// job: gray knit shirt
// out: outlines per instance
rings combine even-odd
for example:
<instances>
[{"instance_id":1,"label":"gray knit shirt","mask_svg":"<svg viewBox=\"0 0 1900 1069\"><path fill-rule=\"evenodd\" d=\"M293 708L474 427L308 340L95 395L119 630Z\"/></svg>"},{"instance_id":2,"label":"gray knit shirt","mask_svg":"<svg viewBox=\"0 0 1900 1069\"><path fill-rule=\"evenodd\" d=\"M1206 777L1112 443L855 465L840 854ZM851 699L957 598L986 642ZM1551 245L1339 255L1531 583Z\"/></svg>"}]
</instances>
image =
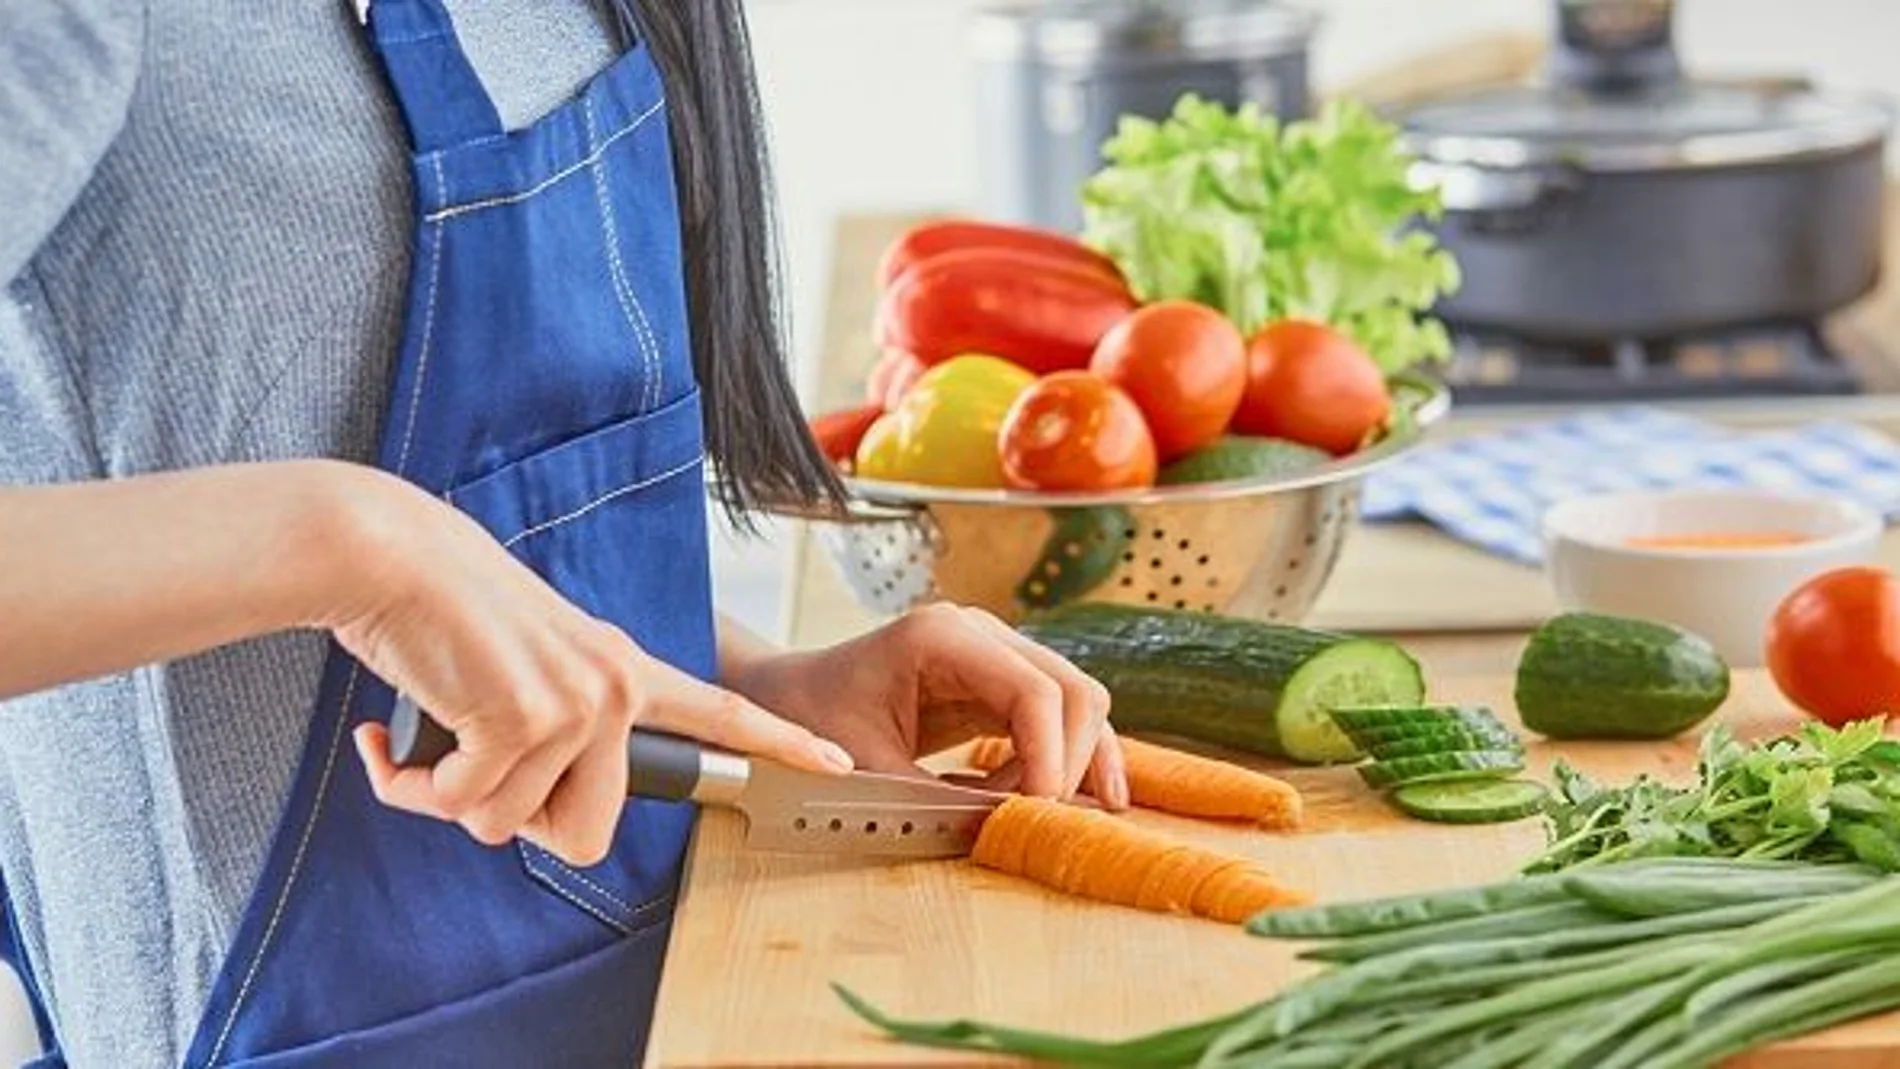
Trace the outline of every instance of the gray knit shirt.
<instances>
[{"instance_id":1,"label":"gray knit shirt","mask_svg":"<svg viewBox=\"0 0 1900 1069\"><path fill-rule=\"evenodd\" d=\"M0 3L0 333L0 482L31 483L93 479L227 462L317 456L372 459L402 313L410 208L403 128L346 0L5 0ZM0 704L0 863L39 982L72 1065L121 1069L179 1064L265 855L302 746L326 647L319 636L280 636ZM561 102L612 58L606 23L584 0L452 0L462 39L506 122L517 127Z\"/></svg>"}]
</instances>

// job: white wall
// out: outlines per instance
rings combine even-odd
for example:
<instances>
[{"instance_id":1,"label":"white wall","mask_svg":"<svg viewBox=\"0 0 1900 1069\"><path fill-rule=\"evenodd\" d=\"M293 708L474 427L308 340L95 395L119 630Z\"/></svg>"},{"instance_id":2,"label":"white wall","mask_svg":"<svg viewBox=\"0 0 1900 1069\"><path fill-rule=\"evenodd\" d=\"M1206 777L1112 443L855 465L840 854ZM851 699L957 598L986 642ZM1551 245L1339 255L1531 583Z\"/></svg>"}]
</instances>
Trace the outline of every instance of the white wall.
<instances>
[{"instance_id":1,"label":"white wall","mask_svg":"<svg viewBox=\"0 0 1900 1069\"><path fill-rule=\"evenodd\" d=\"M963 19L979 0L751 0L749 7L775 150L793 287L792 298L801 382L810 390L828 280L830 227L840 213L867 210L955 208L974 200L976 137L969 74L960 52ZM1900 3L1887 0L1680 0L1678 38L1689 67L1709 72L1800 72L1829 87L1878 90L1900 97ZM1547 24L1545 0L1300 0L1325 19L1314 47L1315 79L1322 86L1401 61L1410 55L1481 34L1503 31L1542 32ZM720 554L721 597L729 609L767 631L777 630L783 538L764 545L723 545Z\"/></svg>"}]
</instances>

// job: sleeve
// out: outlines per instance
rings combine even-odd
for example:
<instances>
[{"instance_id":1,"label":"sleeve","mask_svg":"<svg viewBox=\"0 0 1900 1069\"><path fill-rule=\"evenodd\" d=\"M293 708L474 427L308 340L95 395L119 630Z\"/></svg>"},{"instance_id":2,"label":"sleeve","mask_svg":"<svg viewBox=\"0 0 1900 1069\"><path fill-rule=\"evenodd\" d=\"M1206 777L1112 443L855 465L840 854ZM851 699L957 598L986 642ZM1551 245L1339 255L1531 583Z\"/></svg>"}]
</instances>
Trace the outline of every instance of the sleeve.
<instances>
[{"instance_id":1,"label":"sleeve","mask_svg":"<svg viewBox=\"0 0 1900 1069\"><path fill-rule=\"evenodd\" d=\"M145 19L145 0L5 0L0 3L0 284L15 278L71 206L123 125L139 69Z\"/></svg>"}]
</instances>

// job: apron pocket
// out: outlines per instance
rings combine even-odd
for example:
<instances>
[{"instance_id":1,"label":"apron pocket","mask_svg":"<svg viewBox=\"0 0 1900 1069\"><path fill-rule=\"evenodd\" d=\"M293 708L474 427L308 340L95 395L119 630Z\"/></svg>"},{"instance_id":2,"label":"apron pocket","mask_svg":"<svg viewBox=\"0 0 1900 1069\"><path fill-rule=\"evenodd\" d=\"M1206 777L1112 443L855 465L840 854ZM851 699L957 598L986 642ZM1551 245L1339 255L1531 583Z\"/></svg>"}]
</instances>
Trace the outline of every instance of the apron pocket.
<instances>
[{"instance_id":1,"label":"apron pocket","mask_svg":"<svg viewBox=\"0 0 1900 1069\"><path fill-rule=\"evenodd\" d=\"M702 427L697 392L662 408L603 427L531 454L448 492L448 500L484 526L506 548L586 612L620 627L651 655L699 678L711 678L716 664L707 546ZM682 804L633 799L623 813L613 849L604 863L582 870L525 841L514 848L525 879L624 938L666 918L696 809Z\"/></svg>"},{"instance_id":2,"label":"apron pocket","mask_svg":"<svg viewBox=\"0 0 1900 1069\"><path fill-rule=\"evenodd\" d=\"M644 1050L670 926L660 924L580 958L463 999L439 1005L407 1017L330 1037L310 1044L235 1063L240 1069L329 1069L338 1065L365 1069L405 1069L416 1066L635 1066Z\"/></svg>"}]
</instances>

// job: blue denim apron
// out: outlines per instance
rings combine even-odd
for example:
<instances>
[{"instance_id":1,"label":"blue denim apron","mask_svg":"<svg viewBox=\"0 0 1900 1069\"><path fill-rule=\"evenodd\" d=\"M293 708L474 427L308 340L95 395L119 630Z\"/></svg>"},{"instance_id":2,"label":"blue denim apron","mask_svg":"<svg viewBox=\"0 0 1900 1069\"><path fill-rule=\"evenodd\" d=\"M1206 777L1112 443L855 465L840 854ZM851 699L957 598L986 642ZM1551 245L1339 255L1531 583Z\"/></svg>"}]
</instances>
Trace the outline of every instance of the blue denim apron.
<instances>
[{"instance_id":1,"label":"blue denim apron","mask_svg":"<svg viewBox=\"0 0 1900 1069\"><path fill-rule=\"evenodd\" d=\"M625 629L650 653L704 679L715 671L701 419L689 353L677 206L662 85L647 49L636 45L565 105L525 130L507 132L459 46L440 0L375 0L367 24L411 137L416 214L406 323L378 463L459 507L578 606ZM392 690L339 650L332 650L285 816L188 1054L188 1066L634 1067L642 1057L693 810L685 805L630 801L608 861L582 871L527 843L485 848L455 826L394 811L377 803L347 737L354 724L388 718Z\"/></svg>"}]
</instances>

